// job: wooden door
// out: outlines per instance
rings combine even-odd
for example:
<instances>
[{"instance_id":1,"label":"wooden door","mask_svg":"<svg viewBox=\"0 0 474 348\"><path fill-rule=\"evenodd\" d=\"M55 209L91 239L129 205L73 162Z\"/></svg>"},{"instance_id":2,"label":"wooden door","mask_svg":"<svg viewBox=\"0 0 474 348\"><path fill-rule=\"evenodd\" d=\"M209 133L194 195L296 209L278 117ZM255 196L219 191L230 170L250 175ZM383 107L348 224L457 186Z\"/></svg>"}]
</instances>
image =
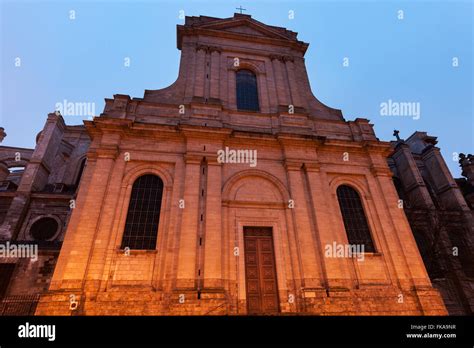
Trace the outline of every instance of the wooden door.
<instances>
[{"instance_id":1,"label":"wooden door","mask_svg":"<svg viewBox=\"0 0 474 348\"><path fill-rule=\"evenodd\" d=\"M248 314L274 314L279 312L279 305L277 281L272 234L272 227L244 227L245 268L246 276L246 289Z\"/></svg>"}]
</instances>

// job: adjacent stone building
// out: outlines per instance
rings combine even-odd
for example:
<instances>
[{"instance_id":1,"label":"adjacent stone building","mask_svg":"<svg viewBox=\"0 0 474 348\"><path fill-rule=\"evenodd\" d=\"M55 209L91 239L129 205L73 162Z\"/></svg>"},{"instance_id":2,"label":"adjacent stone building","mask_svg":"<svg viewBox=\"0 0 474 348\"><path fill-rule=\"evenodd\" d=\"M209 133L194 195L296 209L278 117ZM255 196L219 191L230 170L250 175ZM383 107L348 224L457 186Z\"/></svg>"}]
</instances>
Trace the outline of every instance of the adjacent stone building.
<instances>
[{"instance_id":1,"label":"adjacent stone building","mask_svg":"<svg viewBox=\"0 0 474 348\"><path fill-rule=\"evenodd\" d=\"M43 130L38 135L36 149L30 149L0 146L0 239L2 248L0 252L0 315L17 314L32 314L41 293L47 290L59 253L71 212L71 201L75 198L86 159L86 152L91 141L84 126L66 126L61 116L54 114L49 115ZM30 247L37 246L36 258L20 257L11 252L7 253L7 249L13 251L12 247L7 247L6 241L15 246Z\"/></svg>"},{"instance_id":2,"label":"adjacent stone building","mask_svg":"<svg viewBox=\"0 0 474 348\"><path fill-rule=\"evenodd\" d=\"M81 126L65 126L61 116L51 113L34 151L24 149L24 175L4 171L6 180L17 184L0 194L3 221L0 231L3 241L33 240L35 228L31 231L35 218L53 217L59 226L55 234L39 233L46 241L64 241L47 291L42 293L35 313L39 315L213 315L236 314L397 315L432 315L448 313L438 291L432 285L392 179L392 169L404 183L405 192L412 189L409 171L416 172L416 164L404 164L413 154L409 140L395 144L378 140L368 119L345 120L340 111L326 106L312 95L303 57L309 44L299 41L293 31L260 23L247 15L237 14L230 18L188 17L177 31L181 59L178 80L162 90L146 90L143 99L120 95L107 99L103 113ZM29 261L1 260L15 265L4 293L13 294L16 285L25 280L16 273L32 267ZM450 179L445 196L461 208L463 197ZM8 160L17 149L3 148L5 167L12 167ZM464 217L468 211L463 206L458 215ZM58 252L42 249L40 255ZM30 270L30 278L42 271Z\"/></svg>"},{"instance_id":3,"label":"adjacent stone building","mask_svg":"<svg viewBox=\"0 0 474 348\"><path fill-rule=\"evenodd\" d=\"M440 153L440 149L435 146L437 142L436 137L430 136L425 132L416 132L405 140L399 138L393 143L394 151L389 160L389 165L394 174L394 181L410 225L433 285L440 290L449 313L455 315L472 315L474 308L474 219L472 201L474 164L471 156L460 155L460 161L464 174L468 179L454 179Z\"/></svg>"}]
</instances>

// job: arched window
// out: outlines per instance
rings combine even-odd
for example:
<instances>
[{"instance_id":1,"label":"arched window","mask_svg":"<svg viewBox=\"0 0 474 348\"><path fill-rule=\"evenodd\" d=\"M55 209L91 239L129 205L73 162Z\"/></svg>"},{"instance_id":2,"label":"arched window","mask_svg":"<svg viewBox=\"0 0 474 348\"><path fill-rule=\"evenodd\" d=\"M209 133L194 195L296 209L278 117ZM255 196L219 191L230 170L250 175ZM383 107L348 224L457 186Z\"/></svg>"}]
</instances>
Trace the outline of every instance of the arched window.
<instances>
[{"instance_id":1,"label":"arched window","mask_svg":"<svg viewBox=\"0 0 474 348\"><path fill-rule=\"evenodd\" d=\"M248 70L239 70L236 74L236 82L237 104L237 108L240 110L255 111L259 111L258 91L257 86L257 80L256 76L252 71Z\"/></svg>"},{"instance_id":2,"label":"arched window","mask_svg":"<svg viewBox=\"0 0 474 348\"><path fill-rule=\"evenodd\" d=\"M154 250L156 246L157 237L163 189L163 182L158 176L149 174L139 177L133 184L129 206L126 220L124 233L121 246L123 249L127 247L131 249L150 250Z\"/></svg>"},{"instance_id":3,"label":"arched window","mask_svg":"<svg viewBox=\"0 0 474 348\"><path fill-rule=\"evenodd\" d=\"M359 194L351 187L346 185L342 185L337 188L337 196L343 220L349 243L359 245L364 245L364 252L375 252L374 246L367 221Z\"/></svg>"},{"instance_id":4,"label":"arched window","mask_svg":"<svg viewBox=\"0 0 474 348\"><path fill-rule=\"evenodd\" d=\"M30 229L30 233L33 238L37 241L46 241L54 237L57 232L59 227L57 222L54 218L50 217L41 218L33 223Z\"/></svg>"}]
</instances>

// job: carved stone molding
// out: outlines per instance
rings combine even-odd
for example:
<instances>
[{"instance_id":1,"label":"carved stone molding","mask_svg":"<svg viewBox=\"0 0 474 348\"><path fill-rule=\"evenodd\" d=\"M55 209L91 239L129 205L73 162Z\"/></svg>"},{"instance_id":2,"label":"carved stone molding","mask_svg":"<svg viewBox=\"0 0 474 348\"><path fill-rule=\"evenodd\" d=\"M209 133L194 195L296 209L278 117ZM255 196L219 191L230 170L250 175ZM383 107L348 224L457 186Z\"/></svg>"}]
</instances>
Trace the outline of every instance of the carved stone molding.
<instances>
[{"instance_id":1,"label":"carved stone molding","mask_svg":"<svg viewBox=\"0 0 474 348\"><path fill-rule=\"evenodd\" d=\"M284 63L288 61L290 62L294 62L294 57L289 55L273 55L273 54L268 57L273 61L274 60L278 60Z\"/></svg>"},{"instance_id":2,"label":"carved stone molding","mask_svg":"<svg viewBox=\"0 0 474 348\"><path fill-rule=\"evenodd\" d=\"M220 53L222 52L222 48L221 48L217 46L211 46L207 45L197 44L196 47L196 51L202 50L207 53L217 52Z\"/></svg>"}]
</instances>

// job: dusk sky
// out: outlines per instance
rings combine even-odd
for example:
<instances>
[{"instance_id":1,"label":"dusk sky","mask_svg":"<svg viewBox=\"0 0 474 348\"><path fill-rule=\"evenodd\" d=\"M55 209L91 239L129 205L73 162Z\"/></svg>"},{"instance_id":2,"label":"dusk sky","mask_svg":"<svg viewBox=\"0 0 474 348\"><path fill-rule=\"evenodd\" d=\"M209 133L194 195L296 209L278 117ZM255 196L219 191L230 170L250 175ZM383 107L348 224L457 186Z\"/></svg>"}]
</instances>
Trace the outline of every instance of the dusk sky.
<instances>
[{"instance_id":1,"label":"dusk sky","mask_svg":"<svg viewBox=\"0 0 474 348\"><path fill-rule=\"evenodd\" d=\"M460 177L460 168L452 153L474 153L473 80L473 1L467 1L278 1L20 1L0 1L1 74L0 79L0 126L4 127L7 135L2 145L34 148L36 134L42 129L48 113L65 100L77 103L87 102L95 107L95 116L102 112L105 99L119 93L142 98L145 89L159 89L168 86L177 78L180 52L176 47L176 25L184 23L179 11L189 16L231 17L241 4L254 19L270 25L285 27L299 33L299 39L310 44L305 57L313 92L319 100L330 107L341 109L346 120L352 120L358 117L368 118L374 125L377 136L382 140L392 140L393 129L399 129L401 138L406 138L417 130L437 137L445 160L455 177ZM419 106L420 116L381 116L381 102L397 102L412 102ZM67 124L81 124L87 115L64 116ZM295 15L291 20L289 11Z\"/></svg>"}]
</instances>

